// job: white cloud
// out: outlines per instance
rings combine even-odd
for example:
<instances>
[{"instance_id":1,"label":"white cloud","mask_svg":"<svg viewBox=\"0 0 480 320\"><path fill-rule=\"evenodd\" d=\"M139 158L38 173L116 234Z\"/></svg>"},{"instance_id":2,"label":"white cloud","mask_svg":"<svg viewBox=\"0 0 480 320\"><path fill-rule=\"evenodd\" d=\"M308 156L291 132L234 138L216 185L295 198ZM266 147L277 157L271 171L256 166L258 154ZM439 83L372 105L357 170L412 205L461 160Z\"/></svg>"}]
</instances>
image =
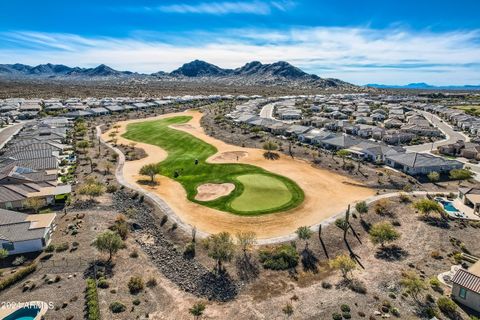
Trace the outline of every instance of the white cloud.
<instances>
[{"instance_id":1,"label":"white cloud","mask_svg":"<svg viewBox=\"0 0 480 320\"><path fill-rule=\"evenodd\" d=\"M480 84L480 31L435 33L427 32L411 32L400 29L380 30L365 28L339 28L319 27L317 28L299 28L282 31L256 29L226 30L216 33L194 33L177 35L174 40L162 41L161 34L153 42L151 33L147 42L139 33L135 37L124 39L100 37L87 38L69 34L55 34L27 32L0 33L0 42L14 44L14 46L0 48L0 62L5 63L20 63L36 64L49 62L83 66L92 66L105 63L117 69L143 72L170 71L182 64L194 59L202 59L223 67L233 68L253 60L259 60L265 63L285 60L304 69L323 77L335 77L358 84L373 83L389 83L394 84L425 81L434 84Z\"/></svg>"},{"instance_id":2,"label":"white cloud","mask_svg":"<svg viewBox=\"0 0 480 320\"><path fill-rule=\"evenodd\" d=\"M285 11L294 6L294 2L290 1L226 1L222 2L201 2L193 4L191 3L180 3L168 5L163 5L155 7L148 7L134 8L134 10L140 10L150 12L158 12L182 14L208 14L215 15L238 14L245 14L266 15L270 14L273 10Z\"/></svg>"}]
</instances>

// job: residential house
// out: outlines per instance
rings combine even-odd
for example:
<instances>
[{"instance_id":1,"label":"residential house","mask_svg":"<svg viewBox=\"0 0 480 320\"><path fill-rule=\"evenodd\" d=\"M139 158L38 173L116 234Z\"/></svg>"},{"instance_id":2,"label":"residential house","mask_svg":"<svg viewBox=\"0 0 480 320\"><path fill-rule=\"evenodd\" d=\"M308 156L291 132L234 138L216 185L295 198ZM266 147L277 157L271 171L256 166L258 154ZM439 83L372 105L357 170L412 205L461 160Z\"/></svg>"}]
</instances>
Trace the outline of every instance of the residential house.
<instances>
[{"instance_id":1,"label":"residential house","mask_svg":"<svg viewBox=\"0 0 480 320\"><path fill-rule=\"evenodd\" d=\"M459 269L454 275L451 281L452 283L452 287L451 296L453 300L477 312L480 312L480 260L474 264L467 270L463 269Z\"/></svg>"},{"instance_id":2,"label":"residential house","mask_svg":"<svg viewBox=\"0 0 480 320\"><path fill-rule=\"evenodd\" d=\"M412 175L427 174L433 172L449 172L450 170L463 168L463 163L455 160L449 160L429 154L412 152L414 153L403 153L386 156L386 164L405 173Z\"/></svg>"},{"instance_id":3,"label":"residential house","mask_svg":"<svg viewBox=\"0 0 480 320\"><path fill-rule=\"evenodd\" d=\"M343 149L347 149L362 142L364 140L345 134L341 134L343 135L338 135L331 138L320 141L323 148L336 151L339 150Z\"/></svg>"},{"instance_id":4,"label":"residential house","mask_svg":"<svg viewBox=\"0 0 480 320\"><path fill-rule=\"evenodd\" d=\"M55 222L56 214L52 213L30 215L8 210L0 209L0 240L1 248L7 250L9 255L26 253L40 251L50 244L52 234L56 226Z\"/></svg>"},{"instance_id":5,"label":"residential house","mask_svg":"<svg viewBox=\"0 0 480 320\"><path fill-rule=\"evenodd\" d=\"M480 215L480 189L478 188L466 187L460 187L459 190L459 199L461 199L464 204L473 208L474 214Z\"/></svg>"}]
</instances>

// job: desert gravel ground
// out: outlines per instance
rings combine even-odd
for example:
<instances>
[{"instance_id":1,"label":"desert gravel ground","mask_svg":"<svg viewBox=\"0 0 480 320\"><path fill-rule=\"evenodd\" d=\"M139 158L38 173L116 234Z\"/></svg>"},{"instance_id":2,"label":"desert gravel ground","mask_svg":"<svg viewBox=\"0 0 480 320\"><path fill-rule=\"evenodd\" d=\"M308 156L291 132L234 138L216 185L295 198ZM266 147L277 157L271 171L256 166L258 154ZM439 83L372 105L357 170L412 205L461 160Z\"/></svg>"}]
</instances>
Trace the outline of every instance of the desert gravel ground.
<instances>
[{"instance_id":1,"label":"desert gravel ground","mask_svg":"<svg viewBox=\"0 0 480 320\"><path fill-rule=\"evenodd\" d=\"M167 152L156 146L137 142L136 147L144 149L148 156L139 160L126 162L123 171L126 181L154 192L164 199L168 204L184 222L196 227L200 230L209 233L217 233L223 231L234 233L240 231L255 231L259 239L283 236L294 232L299 226L314 225L346 209L347 205L367 198L374 194L374 190L368 188L355 182L351 179L329 171L314 168L307 162L291 158L281 154L279 160L266 160L263 155L264 151L259 149L245 148L225 143L205 134L200 125L201 113L197 111L188 111L180 113L173 113L145 119L137 119L119 122L118 135L118 144L129 144L131 141L121 137L129 123L148 121L183 115L193 116L187 125L176 126L175 129L187 132L204 141L213 145L218 149L218 153L208 160L213 163L239 162L258 166L275 173L288 177L297 183L305 193L305 201L298 207L288 211L249 217L241 216L216 210L188 201L186 197L186 193L181 184L171 179L161 176L157 177L158 186L141 185L137 181L143 178L138 174L140 168L146 164L160 162L167 157ZM110 140L108 131L102 135L106 141ZM226 154L230 156L220 156Z\"/></svg>"}]
</instances>

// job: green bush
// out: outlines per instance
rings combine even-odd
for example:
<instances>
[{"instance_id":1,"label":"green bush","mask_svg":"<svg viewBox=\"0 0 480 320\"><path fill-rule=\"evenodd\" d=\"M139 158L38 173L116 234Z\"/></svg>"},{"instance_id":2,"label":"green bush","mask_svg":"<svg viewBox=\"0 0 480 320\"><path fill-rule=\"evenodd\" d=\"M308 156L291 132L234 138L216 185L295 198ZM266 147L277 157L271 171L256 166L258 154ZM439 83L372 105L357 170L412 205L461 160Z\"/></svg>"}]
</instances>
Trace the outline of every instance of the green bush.
<instances>
[{"instance_id":1,"label":"green bush","mask_svg":"<svg viewBox=\"0 0 480 320\"><path fill-rule=\"evenodd\" d=\"M45 248L45 252L51 253L51 252L55 251L55 246L52 244L49 245Z\"/></svg>"},{"instance_id":2,"label":"green bush","mask_svg":"<svg viewBox=\"0 0 480 320\"><path fill-rule=\"evenodd\" d=\"M117 191L118 187L116 185L112 184L110 185L108 185L106 189L106 192L109 193L113 193Z\"/></svg>"},{"instance_id":3,"label":"green bush","mask_svg":"<svg viewBox=\"0 0 480 320\"><path fill-rule=\"evenodd\" d=\"M105 278L101 277L102 278L98 279L97 286L100 288L105 289L109 287L109 283L108 282Z\"/></svg>"},{"instance_id":4,"label":"green bush","mask_svg":"<svg viewBox=\"0 0 480 320\"><path fill-rule=\"evenodd\" d=\"M128 287L131 294L136 294L143 290L144 288L144 284L143 279L139 276L134 276L132 277L131 277L128 283Z\"/></svg>"},{"instance_id":5,"label":"green bush","mask_svg":"<svg viewBox=\"0 0 480 320\"><path fill-rule=\"evenodd\" d=\"M332 315L332 319L335 320L342 320L342 315L338 313L333 313Z\"/></svg>"},{"instance_id":6,"label":"green bush","mask_svg":"<svg viewBox=\"0 0 480 320\"><path fill-rule=\"evenodd\" d=\"M358 202L355 206L356 211L361 214L363 213L367 213L368 211L368 206L365 201L360 201L362 202Z\"/></svg>"},{"instance_id":7,"label":"green bush","mask_svg":"<svg viewBox=\"0 0 480 320\"><path fill-rule=\"evenodd\" d=\"M437 305L440 310L446 315L447 315L451 316L455 314L457 307L457 305L450 299L446 297L440 297L437 301Z\"/></svg>"},{"instance_id":8,"label":"green bush","mask_svg":"<svg viewBox=\"0 0 480 320\"><path fill-rule=\"evenodd\" d=\"M279 270L284 270L296 267L298 263L299 256L297 251L295 247L291 244L283 244L281 245L273 246L262 249L259 252L259 257L260 261L266 269Z\"/></svg>"},{"instance_id":9,"label":"green bush","mask_svg":"<svg viewBox=\"0 0 480 320\"><path fill-rule=\"evenodd\" d=\"M351 311L350 307L346 304L342 304L341 307L341 311L344 312L349 312Z\"/></svg>"},{"instance_id":10,"label":"green bush","mask_svg":"<svg viewBox=\"0 0 480 320\"><path fill-rule=\"evenodd\" d=\"M466 169L454 169L452 170L451 170L449 175L450 179L457 180L465 180L470 179L473 177L473 173L470 170Z\"/></svg>"},{"instance_id":11,"label":"green bush","mask_svg":"<svg viewBox=\"0 0 480 320\"><path fill-rule=\"evenodd\" d=\"M63 243L59 245L56 248L56 252L60 252L65 251L69 249L69 244L67 243Z\"/></svg>"},{"instance_id":12,"label":"green bush","mask_svg":"<svg viewBox=\"0 0 480 320\"><path fill-rule=\"evenodd\" d=\"M24 268L20 270L15 273L10 277L2 280L1 282L0 280L0 291L1 291L22 280L32 273L36 270L37 266L36 264L31 264L31 265Z\"/></svg>"},{"instance_id":13,"label":"green bush","mask_svg":"<svg viewBox=\"0 0 480 320\"><path fill-rule=\"evenodd\" d=\"M88 280L87 278L86 297L87 320L100 320L100 312L98 298L97 287L94 279L89 278Z\"/></svg>"},{"instance_id":14,"label":"green bush","mask_svg":"<svg viewBox=\"0 0 480 320\"><path fill-rule=\"evenodd\" d=\"M126 306L122 303L117 301L110 303L109 309L114 313L120 313L125 311L126 310Z\"/></svg>"}]
</instances>

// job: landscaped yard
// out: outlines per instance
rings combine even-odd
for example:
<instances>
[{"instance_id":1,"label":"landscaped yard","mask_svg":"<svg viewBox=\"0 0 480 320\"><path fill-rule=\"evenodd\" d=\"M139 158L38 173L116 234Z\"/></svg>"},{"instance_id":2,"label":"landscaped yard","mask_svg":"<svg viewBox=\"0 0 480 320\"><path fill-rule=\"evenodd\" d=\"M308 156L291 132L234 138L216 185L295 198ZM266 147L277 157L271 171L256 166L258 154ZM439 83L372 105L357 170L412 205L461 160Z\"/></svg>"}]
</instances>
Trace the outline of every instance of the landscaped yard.
<instances>
[{"instance_id":1,"label":"landscaped yard","mask_svg":"<svg viewBox=\"0 0 480 320\"><path fill-rule=\"evenodd\" d=\"M244 164L212 164L205 161L217 152L217 148L189 134L169 127L171 125L187 123L191 118L190 116L179 116L165 119L128 124L126 133L122 135L126 139L155 145L160 147L168 152L168 157L159 164L160 174L180 182L185 189L189 200L213 208L241 215L255 215L288 210L298 206L304 199L304 193L297 184L288 178L278 175L255 166ZM210 201L202 202L194 199L197 192L197 187L206 183L233 183L236 187L229 195Z\"/></svg>"}]
</instances>

